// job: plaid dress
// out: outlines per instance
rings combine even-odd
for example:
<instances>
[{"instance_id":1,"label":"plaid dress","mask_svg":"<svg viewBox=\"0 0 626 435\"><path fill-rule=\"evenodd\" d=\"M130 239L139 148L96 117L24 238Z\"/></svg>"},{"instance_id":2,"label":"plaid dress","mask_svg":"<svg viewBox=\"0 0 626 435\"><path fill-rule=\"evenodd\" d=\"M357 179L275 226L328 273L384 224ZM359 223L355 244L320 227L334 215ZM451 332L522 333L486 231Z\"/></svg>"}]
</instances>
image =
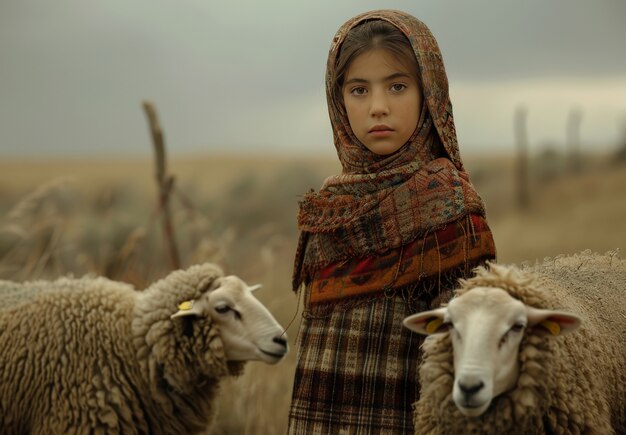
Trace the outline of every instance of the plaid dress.
<instances>
[{"instance_id":1,"label":"plaid dress","mask_svg":"<svg viewBox=\"0 0 626 435\"><path fill-rule=\"evenodd\" d=\"M380 297L370 302L347 310L339 307L326 316L308 316L304 318L298 338L298 357L288 434L413 434L412 415L412 405L419 397L418 369L423 338L403 327L402 319L415 312L401 295L390 297ZM420 304L419 310L428 309L427 304Z\"/></svg>"}]
</instances>

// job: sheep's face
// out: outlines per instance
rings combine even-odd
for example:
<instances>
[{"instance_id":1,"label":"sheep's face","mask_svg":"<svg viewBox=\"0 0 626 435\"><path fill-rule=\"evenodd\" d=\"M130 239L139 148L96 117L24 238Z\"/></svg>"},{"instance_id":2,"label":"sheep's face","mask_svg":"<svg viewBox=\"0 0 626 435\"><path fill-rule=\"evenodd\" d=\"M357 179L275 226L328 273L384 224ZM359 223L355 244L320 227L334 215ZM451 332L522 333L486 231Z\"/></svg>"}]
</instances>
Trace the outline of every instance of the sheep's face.
<instances>
[{"instance_id":1,"label":"sheep's face","mask_svg":"<svg viewBox=\"0 0 626 435\"><path fill-rule=\"evenodd\" d=\"M256 299L252 293L258 286L249 287L239 278L235 276L228 276L217 279L214 285L214 289L206 293L200 301L195 301L187 307L182 307L180 311L171 317L191 315L208 316L212 318L213 324L217 326L224 350L225 356L228 361L238 361L259 360L272 364L278 362L288 351L287 337L283 329L261 302Z\"/></svg>"},{"instance_id":2,"label":"sheep's face","mask_svg":"<svg viewBox=\"0 0 626 435\"><path fill-rule=\"evenodd\" d=\"M497 288L477 287L451 300L447 307L416 314L405 319L404 325L415 332L426 334L441 332L449 333L453 348L454 374L453 399L458 408L464 415L472 417L481 415L487 410L494 397L513 388L517 382L519 370L519 347L526 329L533 328L533 332L556 335L576 329L580 322L579 318L568 313L532 308L513 298L504 290Z\"/></svg>"}]
</instances>

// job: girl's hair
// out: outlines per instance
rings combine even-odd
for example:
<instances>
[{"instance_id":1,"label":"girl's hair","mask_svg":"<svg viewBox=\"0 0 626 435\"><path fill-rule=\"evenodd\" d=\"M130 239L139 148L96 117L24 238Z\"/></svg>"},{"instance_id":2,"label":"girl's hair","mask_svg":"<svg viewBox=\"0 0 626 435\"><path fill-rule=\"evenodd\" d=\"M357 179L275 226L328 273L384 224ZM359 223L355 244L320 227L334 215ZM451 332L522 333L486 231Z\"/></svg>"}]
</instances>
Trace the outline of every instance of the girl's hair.
<instances>
[{"instance_id":1,"label":"girl's hair","mask_svg":"<svg viewBox=\"0 0 626 435\"><path fill-rule=\"evenodd\" d=\"M401 31L391 24L382 20L366 21L350 30L346 36L338 54L332 82L332 90L334 99L344 107L342 89L346 73L352 62L361 54L374 49L385 49L401 63L405 65L410 72L415 72L416 78L419 84L418 66L413 49L408 39Z\"/></svg>"}]
</instances>

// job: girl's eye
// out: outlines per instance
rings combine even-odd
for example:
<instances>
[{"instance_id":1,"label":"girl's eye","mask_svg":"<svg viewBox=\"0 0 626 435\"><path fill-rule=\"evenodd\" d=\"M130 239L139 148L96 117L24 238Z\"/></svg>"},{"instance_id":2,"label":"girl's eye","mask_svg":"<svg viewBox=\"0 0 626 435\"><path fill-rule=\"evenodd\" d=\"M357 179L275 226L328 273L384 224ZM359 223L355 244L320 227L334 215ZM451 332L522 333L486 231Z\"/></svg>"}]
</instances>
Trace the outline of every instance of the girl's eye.
<instances>
[{"instance_id":1,"label":"girl's eye","mask_svg":"<svg viewBox=\"0 0 626 435\"><path fill-rule=\"evenodd\" d=\"M367 92L366 88L362 87L358 87L351 90L351 94L356 95L363 95L367 93Z\"/></svg>"},{"instance_id":2,"label":"girl's eye","mask_svg":"<svg viewBox=\"0 0 626 435\"><path fill-rule=\"evenodd\" d=\"M403 84L399 83L395 84L394 83L391 87L391 90L395 92L400 92L404 90L407 86Z\"/></svg>"}]
</instances>

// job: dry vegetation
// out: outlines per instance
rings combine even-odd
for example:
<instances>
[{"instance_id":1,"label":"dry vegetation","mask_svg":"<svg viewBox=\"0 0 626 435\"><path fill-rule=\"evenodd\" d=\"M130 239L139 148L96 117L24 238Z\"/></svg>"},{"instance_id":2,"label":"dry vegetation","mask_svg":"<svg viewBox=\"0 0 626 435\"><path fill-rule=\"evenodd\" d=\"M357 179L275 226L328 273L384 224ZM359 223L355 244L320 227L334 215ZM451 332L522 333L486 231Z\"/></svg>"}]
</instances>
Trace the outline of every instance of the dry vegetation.
<instances>
[{"instance_id":1,"label":"dry vegetation","mask_svg":"<svg viewBox=\"0 0 626 435\"><path fill-rule=\"evenodd\" d=\"M94 273L129 282L141 288L168 272L168 263L158 219L157 194L150 159L40 162L26 161L0 161L0 279L22 280ZM287 325L296 313L297 299L290 289L290 275L297 234L295 220L298 198L306 190L319 187L324 177L340 169L333 159L216 156L173 160L168 171L176 176L172 212L182 266L212 260L251 283L260 282L265 285L259 296L283 325ZM487 204L490 220L502 262L530 260L588 249L602 252L626 246L626 165L613 164L608 157L590 158L580 174L571 175L556 161L538 157L534 163L530 208L521 212L514 202L511 159L475 157L466 160L474 181ZM276 366L249 363L243 376L226 384L220 402L220 410L213 433L284 434L295 358L294 350L285 361ZM289 332L292 347L299 323L297 318Z\"/></svg>"}]
</instances>

